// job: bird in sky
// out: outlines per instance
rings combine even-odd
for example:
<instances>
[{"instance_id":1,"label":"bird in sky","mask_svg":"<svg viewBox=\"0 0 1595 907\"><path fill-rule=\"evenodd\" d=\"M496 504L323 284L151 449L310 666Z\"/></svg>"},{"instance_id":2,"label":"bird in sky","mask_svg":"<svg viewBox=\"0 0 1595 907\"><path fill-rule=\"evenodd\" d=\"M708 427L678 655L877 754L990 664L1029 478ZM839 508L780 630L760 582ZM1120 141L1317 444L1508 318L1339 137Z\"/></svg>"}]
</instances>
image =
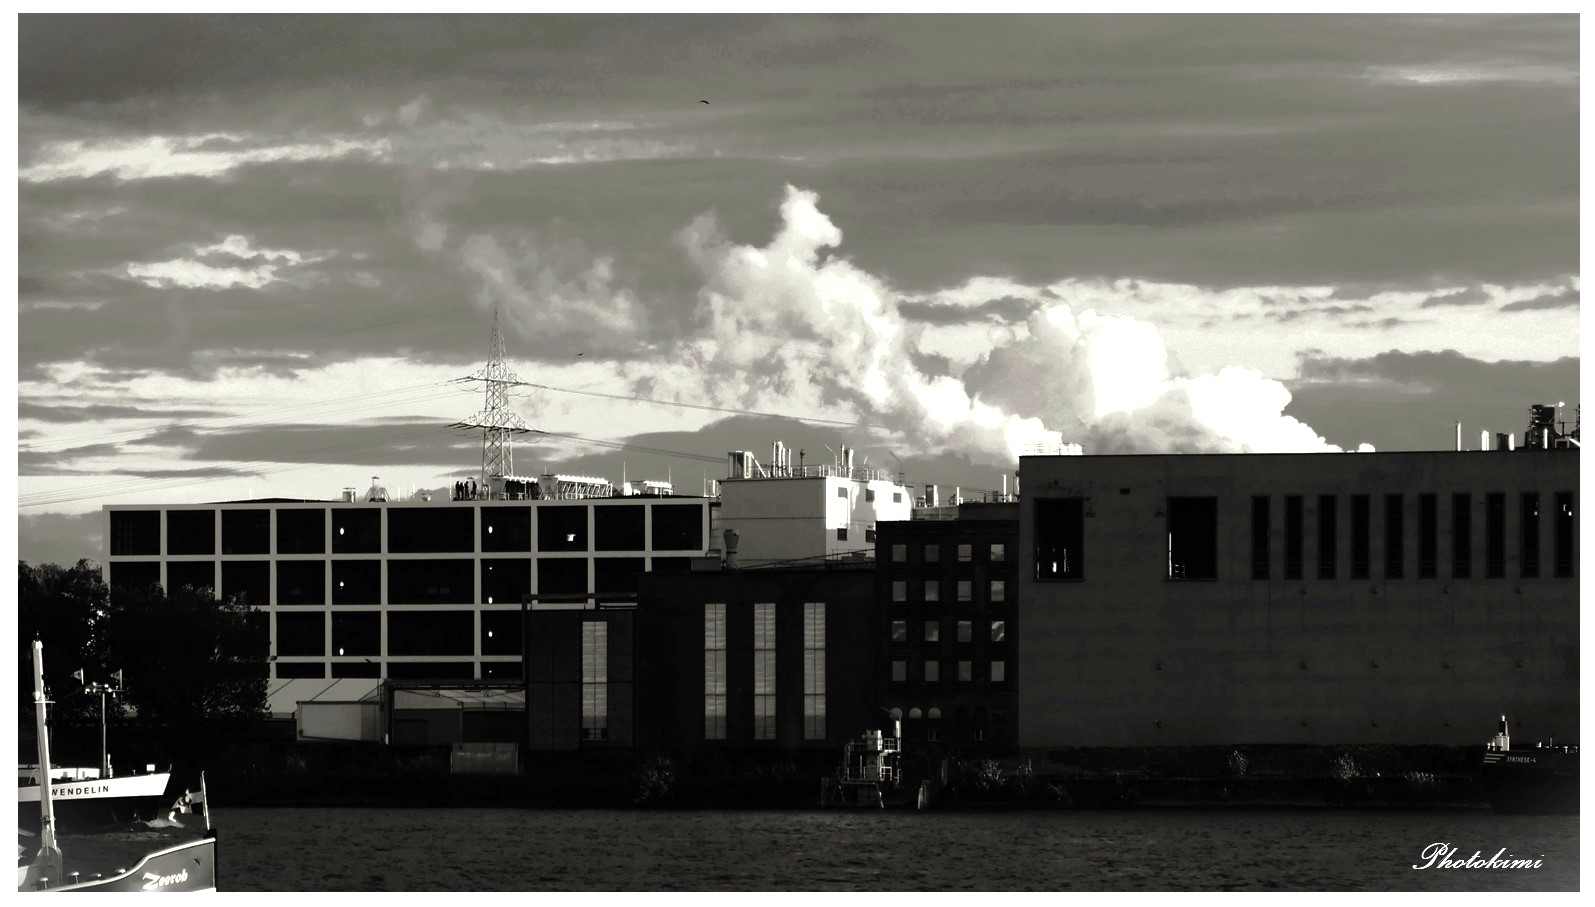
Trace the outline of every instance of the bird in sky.
<instances>
[{"instance_id":1,"label":"bird in sky","mask_svg":"<svg viewBox=\"0 0 1595 907\"><path fill-rule=\"evenodd\" d=\"M700 100L700 103L703 104L707 105L711 103L706 100Z\"/></svg>"}]
</instances>

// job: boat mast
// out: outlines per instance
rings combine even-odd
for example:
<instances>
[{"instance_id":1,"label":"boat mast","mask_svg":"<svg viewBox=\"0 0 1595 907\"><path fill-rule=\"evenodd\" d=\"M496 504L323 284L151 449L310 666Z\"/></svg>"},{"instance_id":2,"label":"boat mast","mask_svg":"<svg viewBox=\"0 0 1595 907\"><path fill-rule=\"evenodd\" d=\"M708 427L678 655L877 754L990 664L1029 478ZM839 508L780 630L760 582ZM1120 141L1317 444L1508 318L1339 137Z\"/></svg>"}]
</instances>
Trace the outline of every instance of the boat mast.
<instances>
[{"instance_id":1,"label":"boat mast","mask_svg":"<svg viewBox=\"0 0 1595 907\"><path fill-rule=\"evenodd\" d=\"M41 844L36 864L45 877L59 881L62 869L62 855L56 840L51 787L49 747L46 707L47 703L43 673L42 641L35 639L31 645L34 671L34 697L36 718L40 780L40 806L41 812L40 835Z\"/></svg>"}]
</instances>

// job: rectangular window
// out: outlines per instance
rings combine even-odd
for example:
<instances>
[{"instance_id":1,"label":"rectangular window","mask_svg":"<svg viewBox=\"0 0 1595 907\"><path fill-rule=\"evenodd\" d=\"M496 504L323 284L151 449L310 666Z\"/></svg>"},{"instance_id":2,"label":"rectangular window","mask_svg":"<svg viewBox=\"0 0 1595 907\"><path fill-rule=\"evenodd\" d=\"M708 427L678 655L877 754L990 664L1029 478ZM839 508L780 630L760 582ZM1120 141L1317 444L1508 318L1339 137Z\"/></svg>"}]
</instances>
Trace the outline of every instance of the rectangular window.
<instances>
[{"instance_id":1,"label":"rectangular window","mask_svg":"<svg viewBox=\"0 0 1595 907\"><path fill-rule=\"evenodd\" d=\"M608 704L607 689L608 671L607 667L608 645L607 621L583 621L581 625L582 639L582 740L604 740L608 738Z\"/></svg>"},{"instance_id":2,"label":"rectangular window","mask_svg":"<svg viewBox=\"0 0 1595 907\"><path fill-rule=\"evenodd\" d=\"M924 561L927 563L935 563L940 561L940 548L939 544L928 544L924 546Z\"/></svg>"},{"instance_id":3,"label":"rectangular window","mask_svg":"<svg viewBox=\"0 0 1595 907\"><path fill-rule=\"evenodd\" d=\"M973 544L957 544L957 558L958 562L965 563L972 562L973 558Z\"/></svg>"},{"instance_id":4,"label":"rectangular window","mask_svg":"<svg viewBox=\"0 0 1595 907\"><path fill-rule=\"evenodd\" d=\"M848 495L846 487L838 487L836 490L836 496L839 498L847 498Z\"/></svg>"},{"instance_id":5,"label":"rectangular window","mask_svg":"<svg viewBox=\"0 0 1595 907\"><path fill-rule=\"evenodd\" d=\"M1486 560L1485 577L1490 578L1502 578L1505 574L1505 514L1506 506L1504 493L1487 493L1485 504Z\"/></svg>"},{"instance_id":6,"label":"rectangular window","mask_svg":"<svg viewBox=\"0 0 1595 907\"><path fill-rule=\"evenodd\" d=\"M1404 570L1404 515L1402 494L1386 494L1384 498L1385 536L1384 547L1385 569L1385 579L1402 578Z\"/></svg>"},{"instance_id":7,"label":"rectangular window","mask_svg":"<svg viewBox=\"0 0 1595 907\"><path fill-rule=\"evenodd\" d=\"M903 660L895 660L891 662L891 681L899 683L906 682L906 670L907 662Z\"/></svg>"},{"instance_id":8,"label":"rectangular window","mask_svg":"<svg viewBox=\"0 0 1595 907\"><path fill-rule=\"evenodd\" d=\"M1337 571L1337 540L1338 505L1337 498L1332 495L1320 495L1318 499L1318 579L1335 579Z\"/></svg>"},{"instance_id":9,"label":"rectangular window","mask_svg":"<svg viewBox=\"0 0 1595 907\"><path fill-rule=\"evenodd\" d=\"M964 620L956 621L956 640L960 643L968 643L972 641L972 621Z\"/></svg>"},{"instance_id":10,"label":"rectangular window","mask_svg":"<svg viewBox=\"0 0 1595 907\"><path fill-rule=\"evenodd\" d=\"M1537 578L1540 574L1540 518L1539 493L1530 492L1521 494L1520 537L1520 575L1525 578Z\"/></svg>"},{"instance_id":11,"label":"rectangular window","mask_svg":"<svg viewBox=\"0 0 1595 907\"><path fill-rule=\"evenodd\" d=\"M1574 518L1574 497L1572 493L1558 492L1555 497L1554 528L1555 577L1570 577L1574 575L1574 535L1575 531Z\"/></svg>"},{"instance_id":12,"label":"rectangular window","mask_svg":"<svg viewBox=\"0 0 1595 907\"><path fill-rule=\"evenodd\" d=\"M1170 497L1167 502L1167 532L1168 578L1176 580L1217 579L1217 499L1213 497Z\"/></svg>"},{"instance_id":13,"label":"rectangular window","mask_svg":"<svg viewBox=\"0 0 1595 907\"><path fill-rule=\"evenodd\" d=\"M1083 580L1083 498L1037 499L1034 512L1035 562L1036 580Z\"/></svg>"},{"instance_id":14,"label":"rectangular window","mask_svg":"<svg viewBox=\"0 0 1595 907\"><path fill-rule=\"evenodd\" d=\"M1000 683L1005 681L1005 661L999 660L993 660L990 665L990 674L989 678L991 682Z\"/></svg>"},{"instance_id":15,"label":"rectangular window","mask_svg":"<svg viewBox=\"0 0 1595 907\"><path fill-rule=\"evenodd\" d=\"M957 679L961 682L972 682L972 661L963 660L957 663Z\"/></svg>"},{"instance_id":16,"label":"rectangular window","mask_svg":"<svg viewBox=\"0 0 1595 907\"><path fill-rule=\"evenodd\" d=\"M901 503L902 499L902 492L893 492L893 503Z\"/></svg>"},{"instance_id":17,"label":"rectangular window","mask_svg":"<svg viewBox=\"0 0 1595 907\"><path fill-rule=\"evenodd\" d=\"M891 635L890 637L892 642L907 642L907 620L893 620L891 623Z\"/></svg>"},{"instance_id":18,"label":"rectangular window","mask_svg":"<svg viewBox=\"0 0 1595 907\"><path fill-rule=\"evenodd\" d=\"M866 489L865 494L865 503L873 503L875 500L875 491L872 489Z\"/></svg>"},{"instance_id":19,"label":"rectangular window","mask_svg":"<svg viewBox=\"0 0 1595 907\"><path fill-rule=\"evenodd\" d=\"M907 561L906 544L892 544L890 547L890 553L891 561L895 563L904 563Z\"/></svg>"},{"instance_id":20,"label":"rectangular window","mask_svg":"<svg viewBox=\"0 0 1595 907\"><path fill-rule=\"evenodd\" d=\"M1419 557L1419 578L1435 578L1437 574L1438 554L1438 515L1437 496L1433 494L1421 494L1420 499Z\"/></svg>"},{"instance_id":21,"label":"rectangular window","mask_svg":"<svg viewBox=\"0 0 1595 907\"><path fill-rule=\"evenodd\" d=\"M755 603L754 608L754 675L753 680L754 740L774 740L776 732L776 648L775 605L771 603Z\"/></svg>"},{"instance_id":22,"label":"rectangular window","mask_svg":"<svg viewBox=\"0 0 1595 907\"><path fill-rule=\"evenodd\" d=\"M865 542L876 542L876 530L872 527L867 527L865 530Z\"/></svg>"},{"instance_id":23,"label":"rectangular window","mask_svg":"<svg viewBox=\"0 0 1595 907\"><path fill-rule=\"evenodd\" d=\"M1370 501L1368 495L1353 495L1351 499L1351 578L1356 579L1368 579L1370 574Z\"/></svg>"},{"instance_id":24,"label":"rectangular window","mask_svg":"<svg viewBox=\"0 0 1595 907\"><path fill-rule=\"evenodd\" d=\"M654 550L675 550L702 551L705 546L705 510L701 505L656 505L649 508L652 525L652 546Z\"/></svg>"},{"instance_id":25,"label":"rectangular window","mask_svg":"<svg viewBox=\"0 0 1595 907\"><path fill-rule=\"evenodd\" d=\"M972 601L972 581L968 580L958 580L956 584L957 600L961 602L967 602Z\"/></svg>"},{"instance_id":26,"label":"rectangular window","mask_svg":"<svg viewBox=\"0 0 1595 907\"><path fill-rule=\"evenodd\" d=\"M929 602L934 602L939 601L940 580L926 580L924 583L924 601Z\"/></svg>"},{"instance_id":27,"label":"rectangular window","mask_svg":"<svg viewBox=\"0 0 1595 907\"><path fill-rule=\"evenodd\" d=\"M145 511L111 511L110 516L110 554L114 556L131 555L160 555L160 511ZM214 539L209 547L213 550Z\"/></svg>"},{"instance_id":28,"label":"rectangular window","mask_svg":"<svg viewBox=\"0 0 1595 907\"><path fill-rule=\"evenodd\" d=\"M933 683L940 682L939 671L940 663L936 660L927 660L923 662L923 678L925 682Z\"/></svg>"},{"instance_id":29,"label":"rectangular window","mask_svg":"<svg viewBox=\"0 0 1595 907\"><path fill-rule=\"evenodd\" d=\"M1303 509L1301 495L1285 496L1285 579L1290 580L1300 580L1303 575Z\"/></svg>"},{"instance_id":30,"label":"rectangular window","mask_svg":"<svg viewBox=\"0 0 1595 907\"><path fill-rule=\"evenodd\" d=\"M924 640L927 642L939 642L939 629L940 625L939 621L933 620L928 620L924 622Z\"/></svg>"},{"instance_id":31,"label":"rectangular window","mask_svg":"<svg viewBox=\"0 0 1595 907\"><path fill-rule=\"evenodd\" d=\"M989 560L992 562L1005 562L1006 548L1005 543L991 543L989 547Z\"/></svg>"},{"instance_id":32,"label":"rectangular window","mask_svg":"<svg viewBox=\"0 0 1595 907\"><path fill-rule=\"evenodd\" d=\"M704 739L719 740L726 739L726 648L725 603L709 603L705 606L704 629L705 673L704 678Z\"/></svg>"},{"instance_id":33,"label":"rectangular window","mask_svg":"<svg viewBox=\"0 0 1595 907\"><path fill-rule=\"evenodd\" d=\"M848 529L845 527L836 528L836 541L847 541L848 537Z\"/></svg>"},{"instance_id":34,"label":"rectangular window","mask_svg":"<svg viewBox=\"0 0 1595 907\"><path fill-rule=\"evenodd\" d=\"M1005 639L1005 621L1001 620L995 620L990 622L990 638L992 642L1003 642Z\"/></svg>"},{"instance_id":35,"label":"rectangular window","mask_svg":"<svg viewBox=\"0 0 1595 907\"><path fill-rule=\"evenodd\" d=\"M1006 601L1006 589L1005 580L991 580L989 583L989 601L994 603Z\"/></svg>"},{"instance_id":36,"label":"rectangular window","mask_svg":"<svg viewBox=\"0 0 1595 907\"><path fill-rule=\"evenodd\" d=\"M825 603L804 603L804 738L811 740L826 739L825 639Z\"/></svg>"},{"instance_id":37,"label":"rectangular window","mask_svg":"<svg viewBox=\"0 0 1595 907\"><path fill-rule=\"evenodd\" d=\"M1471 574L1471 495L1467 493L1452 494L1452 531L1453 551L1452 578L1468 578Z\"/></svg>"},{"instance_id":38,"label":"rectangular window","mask_svg":"<svg viewBox=\"0 0 1595 907\"><path fill-rule=\"evenodd\" d=\"M907 602L907 580L892 580L892 602Z\"/></svg>"},{"instance_id":39,"label":"rectangular window","mask_svg":"<svg viewBox=\"0 0 1595 907\"><path fill-rule=\"evenodd\" d=\"M1270 575L1270 498L1266 496L1253 496L1252 502L1251 541L1252 565L1252 579L1257 580L1267 580Z\"/></svg>"}]
</instances>

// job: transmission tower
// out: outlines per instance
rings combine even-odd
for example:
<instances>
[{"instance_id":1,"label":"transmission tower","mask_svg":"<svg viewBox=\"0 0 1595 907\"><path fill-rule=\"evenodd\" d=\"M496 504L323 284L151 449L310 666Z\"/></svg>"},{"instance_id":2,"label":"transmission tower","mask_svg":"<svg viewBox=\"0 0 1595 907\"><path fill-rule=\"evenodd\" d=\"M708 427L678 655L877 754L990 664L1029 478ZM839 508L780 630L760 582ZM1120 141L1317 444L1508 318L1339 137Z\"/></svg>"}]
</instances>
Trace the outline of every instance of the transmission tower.
<instances>
[{"instance_id":1,"label":"transmission tower","mask_svg":"<svg viewBox=\"0 0 1595 907\"><path fill-rule=\"evenodd\" d=\"M469 379L483 381L485 398L483 409L467 419L453 424L457 428L482 428L482 459L481 488L485 491L489 486L489 478L513 475L511 434L532 431L510 407L508 400L508 387L521 382L504 361L504 344L499 325L499 312L495 309L488 361L484 368L471 375Z\"/></svg>"}]
</instances>

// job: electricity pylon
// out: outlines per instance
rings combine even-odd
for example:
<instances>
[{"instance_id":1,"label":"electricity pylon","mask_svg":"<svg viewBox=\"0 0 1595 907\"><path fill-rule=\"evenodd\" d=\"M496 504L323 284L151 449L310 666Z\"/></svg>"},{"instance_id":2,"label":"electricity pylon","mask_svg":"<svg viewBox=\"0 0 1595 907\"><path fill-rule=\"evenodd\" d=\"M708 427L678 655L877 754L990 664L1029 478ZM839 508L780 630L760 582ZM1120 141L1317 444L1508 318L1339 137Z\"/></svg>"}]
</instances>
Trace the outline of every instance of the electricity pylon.
<instances>
[{"instance_id":1,"label":"electricity pylon","mask_svg":"<svg viewBox=\"0 0 1595 907\"><path fill-rule=\"evenodd\" d=\"M456 428L482 428L482 468L480 487L485 493L491 477L513 475L511 434L530 432L530 428L509 406L508 387L523 382L505 363L503 338L499 326L499 312L495 309L488 361L484 368L469 376L469 380L483 381L485 397L483 410L465 420L453 424Z\"/></svg>"}]
</instances>

